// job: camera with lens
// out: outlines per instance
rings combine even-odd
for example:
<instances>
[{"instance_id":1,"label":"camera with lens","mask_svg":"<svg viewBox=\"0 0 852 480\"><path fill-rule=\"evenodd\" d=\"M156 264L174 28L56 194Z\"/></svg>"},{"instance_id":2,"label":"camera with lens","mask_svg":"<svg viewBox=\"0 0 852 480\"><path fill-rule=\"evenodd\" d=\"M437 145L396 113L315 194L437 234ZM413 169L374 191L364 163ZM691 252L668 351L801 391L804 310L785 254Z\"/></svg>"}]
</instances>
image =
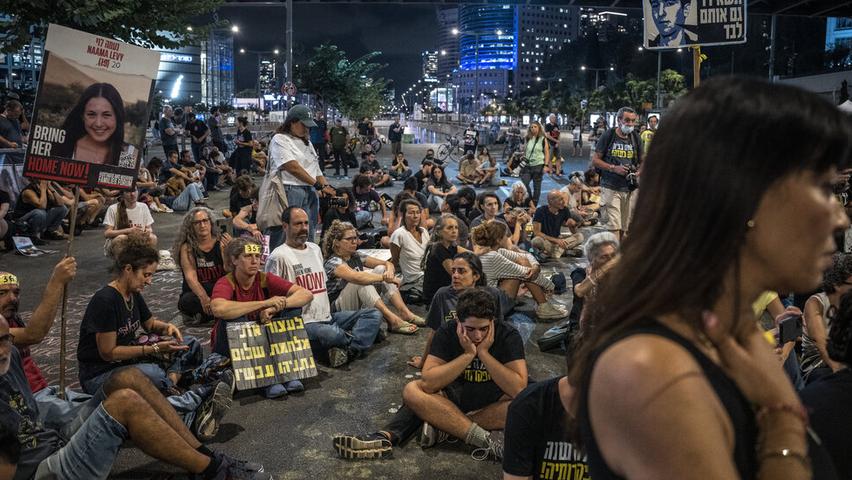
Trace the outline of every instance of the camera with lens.
<instances>
[{"instance_id":1,"label":"camera with lens","mask_svg":"<svg viewBox=\"0 0 852 480\"><path fill-rule=\"evenodd\" d=\"M624 165L628 172L626 176L626 179L628 190L633 191L639 188L639 179L636 166L632 165Z\"/></svg>"},{"instance_id":2,"label":"camera with lens","mask_svg":"<svg viewBox=\"0 0 852 480\"><path fill-rule=\"evenodd\" d=\"M344 196L337 196L329 198L329 206L332 208L336 208L338 207L343 208L348 207L349 202L348 197Z\"/></svg>"}]
</instances>

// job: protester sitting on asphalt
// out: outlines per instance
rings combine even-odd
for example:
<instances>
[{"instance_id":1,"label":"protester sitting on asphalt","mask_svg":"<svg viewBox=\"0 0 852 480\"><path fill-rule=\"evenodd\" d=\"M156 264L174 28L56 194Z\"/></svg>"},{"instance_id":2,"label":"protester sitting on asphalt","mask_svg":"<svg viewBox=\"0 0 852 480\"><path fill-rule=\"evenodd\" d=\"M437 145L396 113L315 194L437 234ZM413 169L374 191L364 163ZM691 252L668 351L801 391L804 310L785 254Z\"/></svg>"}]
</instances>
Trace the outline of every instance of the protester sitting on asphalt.
<instances>
[{"instance_id":1,"label":"protester sitting on asphalt","mask_svg":"<svg viewBox=\"0 0 852 480\"><path fill-rule=\"evenodd\" d=\"M562 233L561 228L566 225L574 231L583 222L582 217L576 218L574 213L567 207L564 196L557 190L551 190L547 195L547 204L537 208L533 217L533 227L534 237L531 242L534 247L541 251L543 256L556 259L566 253L572 256L580 256L580 252L576 247L582 243L583 237L581 232Z\"/></svg>"},{"instance_id":2,"label":"protester sitting on asphalt","mask_svg":"<svg viewBox=\"0 0 852 480\"><path fill-rule=\"evenodd\" d=\"M112 269L115 273L115 279L91 297L81 322L77 353L80 383L85 393L95 395L121 368L131 366L146 376L155 387L169 397L169 402L184 416L184 420L200 438L212 439L218 430L219 422L230 407L234 379L230 374L218 379L204 379L201 385L193 385L197 379L186 374L201 365L203 352L200 342L191 336L184 337L175 325L155 319L141 294L144 288L151 283L159 259L157 251L140 238L130 237L115 254ZM181 386L191 387L185 390Z\"/></svg>"},{"instance_id":3,"label":"protester sitting on asphalt","mask_svg":"<svg viewBox=\"0 0 852 480\"><path fill-rule=\"evenodd\" d=\"M837 370L811 383L799 393L803 404L807 408L810 427L815 431L832 460L837 473L837 478L852 479L852 459L849 455L849 447L852 443L852 420L848 407L852 398L852 332L852 294L846 293L841 297L836 314L832 320L831 328L826 344L826 348L832 361L842 366Z\"/></svg>"},{"instance_id":4,"label":"protester sitting on asphalt","mask_svg":"<svg viewBox=\"0 0 852 480\"><path fill-rule=\"evenodd\" d=\"M41 343L51 330L62 296L63 290L76 275L77 265L75 257L65 257L56 264L51 275L44 288L41 300L30 317L29 321L25 322L18 313L21 288L18 277L11 273L0 271L0 314L5 317L10 327L14 345L19 350L23 366L31 391L38 397L40 392L48 387L47 381L31 356L30 347Z\"/></svg>"},{"instance_id":5,"label":"protester sitting on asphalt","mask_svg":"<svg viewBox=\"0 0 852 480\"><path fill-rule=\"evenodd\" d=\"M478 188L482 179L478 167L479 167L479 163L473 153L467 153L462 159L459 164L459 174L457 178L464 185L472 184Z\"/></svg>"},{"instance_id":6,"label":"protester sitting on asphalt","mask_svg":"<svg viewBox=\"0 0 852 480\"><path fill-rule=\"evenodd\" d=\"M367 175L359 174L354 177L352 182L355 204L355 210L356 224L359 229L367 228L372 224L373 212L377 211L381 211L381 225L388 225L388 215L386 206L374 188L373 184Z\"/></svg>"},{"instance_id":7,"label":"protester sitting on asphalt","mask_svg":"<svg viewBox=\"0 0 852 480\"><path fill-rule=\"evenodd\" d=\"M496 219L505 221L511 233L510 240L512 245L523 251L528 251L531 247L529 236L526 227L531 221L531 217L526 209L516 207L507 212L497 215Z\"/></svg>"},{"instance_id":8,"label":"protester sitting on asphalt","mask_svg":"<svg viewBox=\"0 0 852 480\"><path fill-rule=\"evenodd\" d=\"M433 152L431 158L428 152L432 152L432 148L427 151L427 157L422 160L421 163L420 170L413 175L413 177L417 182L417 191L425 194L429 193L425 189L426 184L431 175L431 172L435 165L434 156Z\"/></svg>"},{"instance_id":9,"label":"protester sitting on asphalt","mask_svg":"<svg viewBox=\"0 0 852 480\"><path fill-rule=\"evenodd\" d=\"M573 440L572 412L575 390L568 382L567 377L563 376L537 382L531 384L515 397L508 409L504 431L503 480L517 480L537 478L590 478L586 456Z\"/></svg>"},{"instance_id":10,"label":"protester sitting on asphalt","mask_svg":"<svg viewBox=\"0 0 852 480\"><path fill-rule=\"evenodd\" d=\"M432 167L430 175L425 184L426 193L428 194L428 200L429 210L434 213L441 211L441 208L445 201L447 196L453 194L457 193L457 188L446 178L444 170L442 167L436 165Z\"/></svg>"},{"instance_id":11,"label":"protester sitting on asphalt","mask_svg":"<svg viewBox=\"0 0 852 480\"><path fill-rule=\"evenodd\" d=\"M392 454L393 446L402 443L417 431L421 429L420 444L423 448L431 447L453 436L474 447L474 458L483 460L491 456L502 459L503 443L490 434L489 430L502 430L505 425L507 409L510 401L527 386L528 380L523 341L517 330L508 323L496 320L499 311L495 298L487 291L477 288L469 288L459 296L456 308L458 319L446 322L435 332L429 353L423 364L422 378L408 383L403 390L404 404L384 430L364 435L338 435L333 438L333 445L338 455L346 459L383 458Z\"/></svg>"},{"instance_id":12,"label":"protester sitting on asphalt","mask_svg":"<svg viewBox=\"0 0 852 480\"><path fill-rule=\"evenodd\" d=\"M435 221L429 216L428 201L426 195L421 192L417 189L417 180L411 176L405 180L402 190L394 198L389 220L388 225L388 234L391 235L400 226L402 219L402 215L400 215L399 207L404 199L414 199L421 205L421 225L428 230L434 227Z\"/></svg>"},{"instance_id":13,"label":"protester sitting on asphalt","mask_svg":"<svg viewBox=\"0 0 852 480\"><path fill-rule=\"evenodd\" d=\"M501 321L510 314L514 303L499 289L487 286L487 279L483 270L482 263L476 255L469 251L463 250L450 259L445 261L449 263L451 274L449 285L440 287L431 298L431 302L427 312L426 323L430 329L423 356L414 356L408 364L417 368L422 368L422 360L428 355L433 335L439 329L442 324L451 320L459 320L456 316L456 306L458 295L467 289L477 286L491 293L497 301L498 305L497 320Z\"/></svg>"},{"instance_id":14,"label":"protester sitting on asphalt","mask_svg":"<svg viewBox=\"0 0 852 480\"><path fill-rule=\"evenodd\" d=\"M139 191L139 196L138 200L146 204L152 213L165 212L173 212L173 210L161 203L160 198L164 190L157 185L156 176L152 175L151 170L140 162L140 166L137 178L136 185ZM149 166L157 165L157 170L162 165L162 161L155 157L149 161Z\"/></svg>"},{"instance_id":15,"label":"protester sitting on asphalt","mask_svg":"<svg viewBox=\"0 0 852 480\"><path fill-rule=\"evenodd\" d=\"M412 171L407 160L402 152L396 154L392 160L392 162L389 174L394 180L404 180L412 175Z\"/></svg>"},{"instance_id":16,"label":"protester sitting on asphalt","mask_svg":"<svg viewBox=\"0 0 852 480\"><path fill-rule=\"evenodd\" d=\"M322 243L329 228L333 221L338 220L342 222L348 222L354 225L358 223L355 212L356 203L351 188L337 188L334 197L334 204L327 202L328 207L322 214L323 221L321 235Z\"/></svg>"},{"instance_id":17,"label":"protester sitting on asphalt","mask_svg":"<svg viewBox=\"0 0 852 480\"><path fill-rule=\"evenodd\" d=\"M841 364L831 359L826 348L826 338L831 331L833 318L829 311L838 309L841 297L848 292L852 291L852 255L839 253L833 257L832 267L824 272L823 280L820 292L811 296L805 304L803 321L805 328L802 338L801 369L805 382L809 384L842 368Z\"/></svg>"},{"instance_id":18,"label":"protester sitting on asphalt","mask_svg":"<svg viewBox=\"0 0 852 480\"><path fill-rule=\"evenodd\" d=\"M268 160L267 147L266 142L254 140L252 142L252 151L251 156L254 169L259 175L265 175L266 167Z\"/></svg>"},{"instance_id":19,"label":"protester sitting on asphalt","mask_svg":"<svg viewBox=\"0 0 852 480\"><path fill-rule=\"evenodd\" d=\"M233 169L228 164L224 154L220 150L216 145L209 147L208 159L210 167L218 170L219 174L223 176L224 183L227 185L233 185L236 178L236 175Z\"/></svg>"},{"instance_id":20,"label":"protester sitting on asphalt","mask_svg":"<svg viewBox=\"0 0 852 480\"><path fill-rule=\"evenodd\" d=\"M423 281L423 299L431 300L439 288L449 285L451 281L451 268L452 260L457 253L468 251L463 247L458 246L460 220L454 215L449 213L440 215L433 231L429 242L426 248L419 268L424 272Z\"/></svg>"},{"instance_id":21,"label":"protester sitting on asphalt","mask_svg":"<svg viewBox=\"0 0 852 480\"><path fill-rule=\"evenodd\" d=\"M0 423L17 426L18 439L30 439L21 443L21 453L15 478L59 478L73 480L104 479L108 477L120 448L129 438L138 449L158 460L178 467L203 479L228 478L271 479L260 464L239 461L202 445L187 428L172 407L141 371L135 368L122 368L115 372L88 402L81 404L65 403L64 415L55 419L55 410L41 411L28 385L20 353L12 344L12 335L6 319L0 314L0 411Z\"/></svg>"},{"instance_id":22,"label":"protester sitting on asphalt","mask_svg":"<svg viewBox=\"0 0 852 480\"><path fill-rule=\"evenodd\" d=\"M481 146L477 155L477 163L479 164L477 172L481 178L480 182L480 186L484 186L488 185L493 186L497 186L501 184L501 180L497 174L498 167L496 159L491 155L487 147Z\"/></svg>"},{"instance_id":23,"label":"protester sitting on asphalt","mask_svg":"<svg viewBox=\"0 0 852 480\"><path fill-rule=\"evenodd\" d=\"M473 251L480 257L490 287L499 287L511 299L516 299L521 284L524 284L537 304L535 312L537 317L542 320L551 320L565 317L569 313L562 307L549 302L546 295L554 289L553 283L542 274L540 266L531 254L512 250L507 227L503 222L488 221L471 230L471 236L474 247Z\"/></svg>"},{"instance_id":24,"label":"protester sitting on asphalt","mask_svg":"<svg viewBox=\"0 0 852 480\"><path fill-rule=\"evenodd\" d=\"M584 252L590 264L586 267L578 267L571 272L570 277L573 287L573 301L572 308L569 314L569 320L580 323L585 301L593 295L601 278L616 264L619 248L618 238L610 232L599 232L589 237L584 244Z\"/></svg>"},{"instance_id":25,"label":"protester sitting on asphalt","mask_svg":"<svg viewBox=\"0 0 852 480\"><path fill-rule=\"evenodd\" d=\"M107 208L103 223L105 227L104 234L105 239L104 254L108 256L113 256L131 236L139 237L147 241L152 247L156 247L158 239L153 230L154 221L151 215L150 210L144 203L137 201L137 192L134 188L123 192L120 200Z\"/></svg>"},{"instance_id":26,"label":"protester sitting on asphalt","mask_svg":"<svg viewBox=\"0 0 852 480\"><path fill-rule=\"evenodd\" d=\"M379 188L392 185L393 181L392 177L382 169L376 158L376 154L373 152L365 152L362 156L362 162L360 168L362 173L366 174L371 180L375 188Z\"/></svg>"},{"instance_id":27,"label":"protester sitting on asphalt","mask_svg":"<svg viewBox=\"0 0 852 480\"><path fill-rule=\"evenodd\" d=\"M81 188L79 201L77 204L77 216L74 235L79 236L85 228L98 228L97 219L101 212L103 205L103 200L98 196L86 193ZM65 188L55 181L49 183L51 189L56 195L58 200L69 209L68 224L68 228L63 225L63 229L70 235L70 213L73 207L75 199L74 193L70 190Z\"/></svg>"},{"instance_id":28,"label":"protester sitting on asphalt","mask_svg":"<svg viewBox=\"0 0 852 480\"><path fill-rule=\"evenodd\" d=\"M430 236L426 228L421 226L422 216L422 208L416 200L409 199L403 201L399 207L399 212L403 214L401 226L394 231L390 238L391 261L398 266L402 276L402 283L400 287L401 292L412 291L422 298L423 292L423 279L424 273L421 268L426 246L429 242Z\"/></svg>"},{"instance_id":29,"label":"protester sitting on asphalt","mask_svg":"<svg viewBox=\"0 0 852 480\"><path fill-rule=\"evenodd\" d=\"M45 245L44 240L64 240L65 236L61 229L62 222L68 213L68 209L60 201L57 194L49 188L49 182L45 180L34 180L21 191L15 205L13 217L17 225L26 225L26 233L31 239L34 245Z\"/></svg>"},{"instance_id":30,"label":"protester sitting on asphalt","mask_svg":"<svg viewBox=\"0 0 852 480\"><path fill-rule=\"evenodd\" d=\"M352 224L334 221L326 233L323 251L326 260L324 266L326 272L328 292L333 311L349 311L375 307L381 312L388 325L388 332L410 335L415 333L424 320L409 310L399 292L400 279L395 276L395 270L392 262L379 260L357 250L358 242L357 231ZM398 314L389 309L385 302L389 303L397 310Z\"/></svg>"},{"instance_id":31,"label":"protester sitting on asphalt","mask_svg":"<svg viewBox=\"0 0 852 480\"><path fill-rule=\"evenodd\" d=\"M173 177L177 177L182 181L183 189L175 196L162 196L160 200L175 211L187 211L193 205L203 204L204 200L203 192L200 183L195 182L186 172L182 171L178 163L178 153L175 151L171 151L168 158L163 164L160 170L159 177L159 182L164 185Z\"/></svg>"},{"instance_id":32,"label":"protester sitting on asphalt","mask_svg":"<svg viewBox=\"0 0 852 480\"><path fill-rule=\"evenodd\" d=\"M522 208L527 209L531 218L534 214L536 209L535 205L529 197L526 187L521 181L517 181L512 184L510 195L503 201L503 211L505 213L514 208Z\"/></svg>"},{"instance_id":33,"label":"protester sitting on asphalt","mask_svg":"<svg viewBox=\"0 0 852 480\"><path fill-rule=\"evenodd\" d=\"M505 223L505 219L498 216L500 209L500 202L498 196L492 192L483 192L478 198L481 208L482 214L474 218L470 223L470 227L473 228L489 220L494 220Z\"/></svg>"},{"instance_id":34,"label":"protester sitting on asphalt","mask_svg":"<svg viewBox=\"0 0 852 480\"><path fill-rule=\"evenodd\" d=\"M250 175L240 175L236 180L229 193L229 211L232 217L236 216L245 206L251 205L256 195L257 187Z\"/></svg>"},{"instance_id":35,"label":"protester sitting on asphalt","mask_svg":"<svg viewBox=\"0 0 852 480\"><path fill-rule=\"evenodd\" d=\"M331 367L336 368L362 356L373 344L379 332L382 316L380 312L374 308L332 312L327 287L327 278L320 246L307 240L308 220L306 212L298 207L289 207L282 214L287 241L272 251L266 263L265 271L275 274L308 290L314 295L313 300L303 308L301 314L314 354L326 354Z\"/></svg>"},{"instance_id":36,"label":"protester sitting on asphalt","mask_svg":"<svg viewBox=\"0 0 852 480\"><path fill-rule=\"evenodd\" d=\"M261 243L250 237L242 237L231 240L228 244L225 253L226 268L231 272L219 279L213 289L211 307L215 320L211 333L211 351L230 358L227 334L226 322L235 321L255 321L262 324L269 323L274 316L283 310L303 307L312 301L313 295L306 289L280 277L276 274L262 272L261 257L263 248ZM268 398L277 398L288 394L288 384L293 392L305 389L300 382L296 381L285 384L276 384L266 387L263 394Z\"/></svg>"},{"instance_id":37,"label":"protester sitting on asphalt","mask_svg":"<svg viewBox=\"0 0 852 480\"><path fill-rule=\"evenodd\" d=\"M214 214L210 209L203 207L194 207L184 217L174 245L172 256L177 259L183 278L181 293L178 303L178 308L184 319L184 325L195 325L210 322L214 319L211 304L211 296L215 285L227 272L224 259L224 251L231 240L231 236L216 229Z\"/></svg>"}]
</instances>

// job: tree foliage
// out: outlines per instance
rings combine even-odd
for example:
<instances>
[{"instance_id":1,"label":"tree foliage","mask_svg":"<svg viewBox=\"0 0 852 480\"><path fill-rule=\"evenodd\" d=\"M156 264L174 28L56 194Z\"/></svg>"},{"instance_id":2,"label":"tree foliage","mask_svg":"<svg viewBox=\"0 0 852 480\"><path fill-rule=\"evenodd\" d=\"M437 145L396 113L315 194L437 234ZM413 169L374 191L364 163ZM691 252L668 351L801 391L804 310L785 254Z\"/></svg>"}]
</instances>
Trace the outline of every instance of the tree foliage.
<instances>
[{"instance_id":1,"label":"tree foliage","mask_svg":"<svg viewBox=\"0 0 852 480\"><path fill-rule=\"evenodd\" d=\"M172 48L190 44L197 44L208 37L209 29L219 25L217 21L204 25L193 25L193 31L187 31L188 22L192 19L205 18L215 12L224 0L194 0L190 2L175 2L170 0L49 0L0 0L0 11L11 16L11 20L0 22L0 53L15 51L28 43L32 36L43 37L48 24L53 23L149 48L157 47Z\"/></svg>"},{"instance_id":2,"label":"tree foliage","mask_svg":"<svg viewBox=\"0 0 852 480\"><path fill-rule=\"evenodd\" d=\"M315 48L312 57L298 65L294 72L294 77L300 90L313 94L316 98L320 108L335 107L350 119L376 115L384 102L388 82L376 74L387 66L373 61L382 54L378 52L372 52L353 61L348 59L346 52L334 45L325 44Z\"/></svg>"}]
</instances>

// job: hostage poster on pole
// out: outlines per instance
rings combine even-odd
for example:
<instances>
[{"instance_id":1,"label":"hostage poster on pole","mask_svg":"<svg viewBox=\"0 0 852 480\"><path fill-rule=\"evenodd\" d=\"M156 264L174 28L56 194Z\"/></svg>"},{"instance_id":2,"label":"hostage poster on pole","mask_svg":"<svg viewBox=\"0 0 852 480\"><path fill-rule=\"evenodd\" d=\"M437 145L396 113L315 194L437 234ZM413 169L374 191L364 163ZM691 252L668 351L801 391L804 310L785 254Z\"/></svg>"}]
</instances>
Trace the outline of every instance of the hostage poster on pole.
<instances>
[{"instance_id":1,"label":"hostage poster on pole","mask_svg":"<svg viewBox=\"0 0 852 480\"><path fill-rule=\"evenodd\" d=\"M158 69L160 56L158 52L51 23L46 39L45 52L23 173L28 177L90 187L128 189L134 186L144 143L154 83Z\"/></svg>"},{"instance_id":2,"label":"hostage poster on pole","mask_svg":"<svg viewBox=\"0 0 852 480\"><path fill-rule=\"evenodd\" d=\"M695 45L707 46L746 43L746 20L747 0L643 0L644 32L644 47L650 49L659 49L680 48Z\"/></svg>"}]
</instances>

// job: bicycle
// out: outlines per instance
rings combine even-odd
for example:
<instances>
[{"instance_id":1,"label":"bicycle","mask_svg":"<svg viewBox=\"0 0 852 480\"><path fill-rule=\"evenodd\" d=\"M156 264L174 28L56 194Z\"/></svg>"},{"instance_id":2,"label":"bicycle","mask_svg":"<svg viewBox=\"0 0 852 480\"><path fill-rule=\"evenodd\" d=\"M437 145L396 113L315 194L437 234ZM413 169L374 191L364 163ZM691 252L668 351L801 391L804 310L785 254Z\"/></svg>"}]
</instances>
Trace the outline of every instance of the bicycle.
<instances>
[{"instance_id":1,"label":"bicycle","mask_svg":"<svg viewBox=\"0 0 852 480\"><path fill-rule=\"evenodd\" d=\"M365 151L365 146L368 145L371 147L371 151L377 154L381 150L383 143L379 138L375 137L371 138L359 135L351 137L350 144L353 152L359 149L361 152Z\"/></svg>"},{"instance_id":2,"label":"bicycle","mask_svg":"<svg viewBox=\"0 0 852 480\"><path fill-rule=\"evenodd\" d=\"M505 163L517 152L521 151L521 144L520 135L514 134L507 134L507 142L502 152L501 159L502 162Z\"/></svg>"},{"instance_id":3,"label":"bicycle","mask_svg":"<svg viewBox=\"0 0 852 480\"><path fill-rule=\"evenodd\" d=\"M464 151L457 135L446 135L447 142L439 145L436 155L441 161L445 161L448 157L452 161L457 161L456 156L457 154L460 159Z\"/></svg>"}]
</instances>

